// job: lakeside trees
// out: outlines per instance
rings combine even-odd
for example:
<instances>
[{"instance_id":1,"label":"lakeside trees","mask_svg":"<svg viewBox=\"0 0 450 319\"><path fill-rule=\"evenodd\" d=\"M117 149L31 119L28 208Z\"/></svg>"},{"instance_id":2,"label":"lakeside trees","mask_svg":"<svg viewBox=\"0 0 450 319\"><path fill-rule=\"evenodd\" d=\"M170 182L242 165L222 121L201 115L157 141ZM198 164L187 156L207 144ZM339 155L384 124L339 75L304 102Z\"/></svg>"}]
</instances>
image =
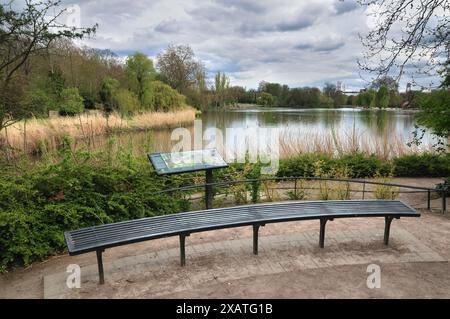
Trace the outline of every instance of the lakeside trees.
<instances>
[{"instance_id":1,"label":"lakeside trees","mask_svg":"<svg viewBox=\"0 0 450 319\"><path fill-rule=\"evenodd\" d=\"M59 10L59 1L47 0L39 3L28 1L22 10L8 5L0 5L0 80L2 87L0 98L0 129L23 118L35 116L44 118L51 109L67 115L79 113L86 109L99 109L107 112L116 111L124 116L143 111L159 111L170 110L189 103L201 110L210 107L221 108L239 103L248 103L279 107L313 108L318 107L339 107L350 104L367 107L400 107L406 100L410 106L419 105L411 99L411 94L399 95L397 79L385 75L377 78L366 91L352 97L338 90L334 84L326 83L322 89L314 87L290 87L282 83L260 82L258 89L249 89L239 86L233 86L228 75L219 71L212 83L208 83L206 68L189 45L170 45L158 55L155 63L144 53L137 52L129 56L125 62L111 51L77 46L72 41L94 34L96 26L89 28L71 28L55 22L63 10ZM47 16L50 11L58 12L49 20Z\"/></svg>"},{"instance_id":2,"label":"lakeside trees","mask_svg":"<svg viewBox=\"0 0 450 319\"><path fill-rule=\"evenodd\" d=\"M58 20L65 11L60 6L60 0L48 0L37 2L27 0L22 8L11 4L0 4L0 130L22 119L33 117L47 117L50 111L56 111L63 115L72 115L83 112L86 108L103 110L106 114L115 111L124 116L140 111L168 110L186 105L185 98L178 92L162 82L156 82L158 75L151 60L145 54L137 52L127 58L125 64L112 51L78 46L72 40L83 38L94 34L97 25L89 28L68 27Z\"/></svg>"},{"instance_id":3,"label":"lakeside trees","mask_svg":"<svg viewBox=\"0 0 450 319\"><path fill-rule=\"evenodd\" d=\"M0 5L0 130L12 124L19 119L34 112L26 107L34 106L37 101L44 102L45 98L42 91L37 94L32 94L31 103L24 103L23 95L27 92L23 88L29 84L30 67L29 62L33 59L47 55L52 44L59 40L68 39L81 39L95 33L96 26L88 28L75 28L59 23L58 18L66 11L58 8L60 1L48 0L37 2L26 0L22 11L17 11L12 7L12 3Z\"/></svg>"}]
</instances>

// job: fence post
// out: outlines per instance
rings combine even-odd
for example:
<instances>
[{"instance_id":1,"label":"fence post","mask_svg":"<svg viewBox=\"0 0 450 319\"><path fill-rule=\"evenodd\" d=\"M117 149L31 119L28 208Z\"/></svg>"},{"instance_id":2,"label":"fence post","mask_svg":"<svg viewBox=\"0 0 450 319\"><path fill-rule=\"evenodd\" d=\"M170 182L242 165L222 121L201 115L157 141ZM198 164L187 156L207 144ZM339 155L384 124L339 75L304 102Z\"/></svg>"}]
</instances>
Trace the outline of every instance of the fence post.
<instances>
[{"instance_id":1,"label":"fence post","mask_svg":"<svg viewBox=\"0 0 450 319\"><path fill-rule=\"evenodd\" d=\"M365 192L366 184L364 180L363 187L363 193L362 198L364 201L365 197Z\"/></svg>"},{"instance_id":2,"label":"fence post","mask_svg":"<svg viewBox=\"0 0 450 319\"><path fill-rule=\"evenodd\" d=\"M206 176L205 197L205 201L206 209L210 209L212 208L213 194L213 189L211 185L209 185L207 184L213 183L213 173L212 169L208 169L207 171L206 169Z\"/></svg>"},{"instance_id":3,"label":"fence post","mask_svg":"<svg viewBox=\"0 0 450 319\"><path fill-rule=\"evenodd\" d=\"M443 191L442 192L442 211L444 215L446 212L446 194L445 190Z\"/></svg>"},{"instance_id":4,"label":"fence post","mask_svg":"<svg viewBox=\"0 0 450 319\"><path fill-rule=\"evenodd\" d=\"M295 199L299 199L297 197L297 178L295 178L294 181L294 195Z\"/></svg>"},{"instance_id":5,"label":"fence post","mask_svg":"<svg viewBox=\"0 0 450 319\"><path fill-rule=\"evenodd\" d=\"M431 192L432 191L428 190L427 199L427 209L430 210L431 208Z\"/></svg>"}]
</instances>

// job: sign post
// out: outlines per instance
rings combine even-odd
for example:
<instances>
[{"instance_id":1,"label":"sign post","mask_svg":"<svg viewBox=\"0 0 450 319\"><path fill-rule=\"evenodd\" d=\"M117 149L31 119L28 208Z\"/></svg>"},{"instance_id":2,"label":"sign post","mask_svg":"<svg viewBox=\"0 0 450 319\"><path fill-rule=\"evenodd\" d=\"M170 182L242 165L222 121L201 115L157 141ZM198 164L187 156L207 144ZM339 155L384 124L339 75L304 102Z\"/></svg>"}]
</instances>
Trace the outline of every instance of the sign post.
<instances>
[{"instance_id":1,"label":"sign post","mask_svg":"<svg viewBox=\"0 0 450 319\"><path fill-rule=\"evenodd\" d=\"M210 185L213 181L213 170L216 169L228 167L228 164L225 162L216 149L207 149L205 150L199 150L183 152L165 153L157 153L149 154L148 157L155 170L158 175L166 175L186 173L198 171L205 171L205 178L206 182L205 191L205 201L206 209L212 208L213 194L213 187Z\"/></svg>"}]
</instances>

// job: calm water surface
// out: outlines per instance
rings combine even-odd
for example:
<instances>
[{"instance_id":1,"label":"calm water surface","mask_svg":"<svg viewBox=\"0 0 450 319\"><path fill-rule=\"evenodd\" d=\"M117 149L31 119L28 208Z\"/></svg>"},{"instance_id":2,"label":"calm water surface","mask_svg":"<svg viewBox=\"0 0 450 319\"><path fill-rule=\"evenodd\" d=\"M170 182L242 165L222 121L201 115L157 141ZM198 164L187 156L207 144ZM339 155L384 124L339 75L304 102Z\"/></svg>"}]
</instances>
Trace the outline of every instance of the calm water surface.
<instances>
[{"instance_id":1,"label":"calm water surface","mask_svg":"<svg viewBox=\"0 0 450 319\"><path fill-rule=\"evenodd\" d=\"M411 141L413 132L415 128L414 111L408 110L368 110L351 108L329 109L301 109L279 108L253 108L246 109L219 111L206 111L199 115L196 132L200 130L204 133L215 128L219 129L223 136L213 134L226 145L230 139L227 129L232 131L238 129L238 147L245 148L250 144L255 143L262 145L269 144L270 135L264 134L264 129L269 128L272 135L276 134L281 142L286 145L301 144L313 151L311 144L319 145L331 140L331 136L339 143L348 144L353 137L358 137L358 143L370 145L375 148L384 143L395 143L395 148L403 147L407 150L406 143ZM143 132L123 133L118 137L119 145L129 144L138 152L161 151L170 151L179 140L180 134L173 134L173 129L168 129L151 132ZM432 135L427 133L424 138L424 147L429 146L435 139ZM192 148L202 148L208 145L206 140L202 145L194 147L193 138L190 142ZM194 125L185 127L193 137L194 130ZM101 145L101 140L96 142ZM177 137L173 141L171 137Z\"/></svg>"}]
</instances>

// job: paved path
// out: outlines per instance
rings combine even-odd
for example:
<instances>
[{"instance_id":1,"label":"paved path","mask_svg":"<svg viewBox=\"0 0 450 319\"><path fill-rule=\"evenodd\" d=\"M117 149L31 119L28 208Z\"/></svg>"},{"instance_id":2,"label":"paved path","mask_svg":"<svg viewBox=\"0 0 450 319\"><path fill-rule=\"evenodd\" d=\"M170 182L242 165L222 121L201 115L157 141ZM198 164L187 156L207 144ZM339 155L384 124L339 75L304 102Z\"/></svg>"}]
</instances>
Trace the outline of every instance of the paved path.
<instances>
[{"instance_id":1,"label":"paved path","mask_svg":"<svg viewBox=\"0 0 450 319\"><path fill-rule=\"evenodd\" d=\"M126 257L111 261L105 256L106 285L98 286L97 268L95 264L86 266L81 268L82 280L80 289L68 289L66 285L67 273L62 272L44 277L44 298L124 297L146 297L153 298L178 293L183 293L203 287L220 283L225 284L254 277L341 266L358 265L363 275L356 278L354 284L365 288L368 274L364 272L369 264L383 265L397 263L447 262L446 258L419 240L412 234L401 227L399 222L393 224L390 247L383 246L383 228L380 220L370 222L362 219L357 222L362 227L358 229L346 229L344 225L352 220L332 222L339 224L327 232L325 249L318 248L318 230L308 230L301 233L260 236L260 256L252 256L252 239L246 238L216 242L210 242L187 245L187 265L184 269L179 266L179 248L165 249L135 256Z\"/></svg>"}]
</instances>

